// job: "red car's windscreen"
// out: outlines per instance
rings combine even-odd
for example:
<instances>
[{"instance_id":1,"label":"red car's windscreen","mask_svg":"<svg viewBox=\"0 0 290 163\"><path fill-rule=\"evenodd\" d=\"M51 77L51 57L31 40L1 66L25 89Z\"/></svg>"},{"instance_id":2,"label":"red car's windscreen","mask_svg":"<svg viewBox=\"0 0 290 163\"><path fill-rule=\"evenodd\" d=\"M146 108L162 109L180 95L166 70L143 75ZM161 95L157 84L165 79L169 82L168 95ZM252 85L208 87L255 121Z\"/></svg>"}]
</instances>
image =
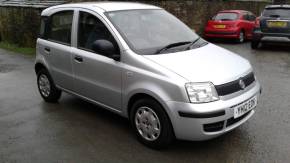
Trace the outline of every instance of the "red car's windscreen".
<instances>
[{"instance_id":1,"label":"red car's windscreen","mask_svg":"<svg viewBox=\"0 0 290 163\"><path fill-rule=\"evenodd\" d=\"M214 18L213 16L213 20L222 21L228 21L237 20L238 18L238 14L236 13L218 13Z\"/></svg>"}]
</instances>

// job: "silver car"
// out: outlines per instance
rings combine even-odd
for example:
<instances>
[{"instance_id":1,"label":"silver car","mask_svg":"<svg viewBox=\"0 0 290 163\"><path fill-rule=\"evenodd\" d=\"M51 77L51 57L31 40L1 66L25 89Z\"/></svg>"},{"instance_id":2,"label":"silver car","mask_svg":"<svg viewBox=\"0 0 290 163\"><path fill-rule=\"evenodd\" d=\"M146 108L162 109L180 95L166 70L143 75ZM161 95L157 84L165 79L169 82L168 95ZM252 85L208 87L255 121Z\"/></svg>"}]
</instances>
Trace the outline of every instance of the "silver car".
<instances>
[{"instance_id":1,"label":"silver car","mask_svg":"<svg viewBox=\"0 0 290 163\"><path fill-rule=\"evenodd\" d=\"M35 67L39 91L44 100L48 102L55 102L60 99L62 91L72 94L103 107L129 119L138 139L144 144L152 148L161 148L170 144L175 138L179 139L197 141L211 139L232 130L247 121L255 112L255 108L258 102L261 91L261 87L254 74L253 69L247 60L231 52L205 41L174 16L159 7L136 3L114 2L101 2L99 3L90 3L68 4L51 7L43 11L41 15L41 28L39 37L37 41L37 53Z\"/></svg>"}]
</instances>

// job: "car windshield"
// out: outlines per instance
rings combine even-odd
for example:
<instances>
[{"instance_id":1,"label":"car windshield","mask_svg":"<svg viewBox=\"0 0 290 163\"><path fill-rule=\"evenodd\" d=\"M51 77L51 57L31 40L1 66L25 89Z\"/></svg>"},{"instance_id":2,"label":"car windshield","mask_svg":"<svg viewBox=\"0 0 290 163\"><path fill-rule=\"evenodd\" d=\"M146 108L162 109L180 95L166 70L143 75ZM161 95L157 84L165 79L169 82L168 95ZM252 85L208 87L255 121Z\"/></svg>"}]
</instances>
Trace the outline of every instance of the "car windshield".
<instances>
[{"instance_id":1,"label":"car windshield","mask_svg":"<svg viewBox=\"0 0 290 163\"><path fill-rule=\"evenodd\" d=\"M288 17L289 19L290 15L290 9L266 9L265 11L264 9L263 16L268 17Z\"/></svg>"},{"instance_id":2,"label":"car windshield","mask_svg":"<svg viewBox=\"0 0 290 163\"><path fill-rule=\"evenodd\" d=\"M148 55L157 54L158 50L166 48L169 45L176 45L176 47L183 45L187 42L193 42L200 37L196 34L188 27L174 16L164 10L160 9L155 9L153 10L134 10L118 11L110 12L106 13L107 16L120 33L132 50L139 54L144 55ZM180 48L179 51L186 50Z\"/></svg>"},{"instance_id":3,"label":"car windshield","mask_svg":"<svg viewBox=\"0 0 290 163\"><path fill-rule=\"evenodd\" d=\"M237 20L238 18L238 14L236 13L218 13L213 19L213 20L217 20L217 21L221 20L224 21L228 21Z\"/></svg>"}]
</instances>

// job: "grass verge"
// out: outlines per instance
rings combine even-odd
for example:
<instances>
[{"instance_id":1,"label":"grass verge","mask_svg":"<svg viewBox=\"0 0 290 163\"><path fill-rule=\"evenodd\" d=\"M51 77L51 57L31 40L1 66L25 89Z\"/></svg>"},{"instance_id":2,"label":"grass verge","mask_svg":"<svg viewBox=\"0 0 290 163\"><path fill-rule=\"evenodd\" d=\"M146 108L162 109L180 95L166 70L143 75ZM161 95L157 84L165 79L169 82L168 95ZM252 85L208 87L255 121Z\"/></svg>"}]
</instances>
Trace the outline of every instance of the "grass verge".
<instances>
[{"instance_id":1,"label":"grass verge","mask_svg":"<svg viewBox=\"0 0 290 163\"><path fill-rule=\"evenodd\" d=\"M14 44L12 44L5 42L0 42L0 48L11 51L18 53L24 54L27 55L35 55L35 48L21 47L18 46Z\"/></svg>"}]
</instances>

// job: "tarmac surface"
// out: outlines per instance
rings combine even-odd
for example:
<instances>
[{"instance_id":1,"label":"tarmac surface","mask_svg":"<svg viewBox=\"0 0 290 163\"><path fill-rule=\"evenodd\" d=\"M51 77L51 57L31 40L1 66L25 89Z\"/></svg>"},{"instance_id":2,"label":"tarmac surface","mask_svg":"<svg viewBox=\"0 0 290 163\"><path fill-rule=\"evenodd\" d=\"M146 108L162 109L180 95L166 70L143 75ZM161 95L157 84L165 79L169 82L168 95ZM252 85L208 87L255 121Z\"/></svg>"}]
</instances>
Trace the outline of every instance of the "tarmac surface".
<instances>
[{"instance_id":1,"label":"tarmac surface","mask_svg":"<svg viewBox=\"0 0 290 163\"><path fill-rule=\"evenodd\" d=\"M259 50L250 50L250 43L238 44L218 44L223 47L235 52L250 60L261 83L263 91L256 113L249 121L233 131L215 139L201 142L175 141L168 149L159 151L152 150L139 143L136 139L127 120L101 108L70 95L64 93L58 104L48 104L41 99L36 86L36 76L33 69L34 65L34 58L5 51L0 49L0 162L67 162L71 163L76 162L118 162L159 163L164 162L168 163L189 162L264 162L290 162L290 48L270 45Z\"/></svg>"}]
</instances>

